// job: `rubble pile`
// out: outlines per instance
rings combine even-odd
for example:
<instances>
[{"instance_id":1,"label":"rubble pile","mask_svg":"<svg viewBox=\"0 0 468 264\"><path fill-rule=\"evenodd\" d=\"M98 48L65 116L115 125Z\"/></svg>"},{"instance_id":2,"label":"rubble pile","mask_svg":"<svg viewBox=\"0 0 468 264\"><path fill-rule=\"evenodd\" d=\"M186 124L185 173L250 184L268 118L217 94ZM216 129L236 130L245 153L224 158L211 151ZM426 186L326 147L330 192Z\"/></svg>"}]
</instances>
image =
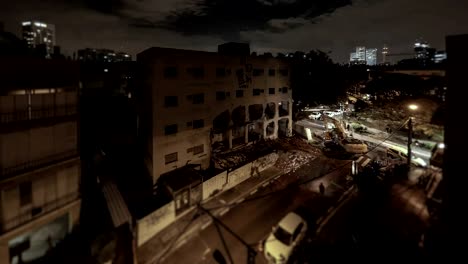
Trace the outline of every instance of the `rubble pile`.
<instances>
[{"instance_id":1,"label":"rubble pile","mask_svg":"<svg viewBox=\"0 0 468 264\"><path fill-rule=\"evenodd\" d=\"M298 150L287 152L282 152L279 156L279 157L275 165L278 168L282 169L285 173L294 172L296 169L317 157L306 152Z\"/></svg>"}]
</instances>

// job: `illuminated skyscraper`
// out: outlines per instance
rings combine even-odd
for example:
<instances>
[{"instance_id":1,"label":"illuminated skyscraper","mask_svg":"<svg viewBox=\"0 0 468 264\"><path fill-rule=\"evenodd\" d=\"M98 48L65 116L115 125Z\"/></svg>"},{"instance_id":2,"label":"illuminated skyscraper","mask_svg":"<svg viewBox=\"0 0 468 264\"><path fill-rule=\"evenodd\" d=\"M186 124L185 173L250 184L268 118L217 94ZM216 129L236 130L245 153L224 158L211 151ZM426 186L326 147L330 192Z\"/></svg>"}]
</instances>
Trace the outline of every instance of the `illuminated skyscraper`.
<instances>
[{"instance_id":1,"label":"illuminated skyscraper","mask_svg":"<svg viewBox=\"0 0 468 264\"><path fill-rule=\"evenodd\" d=\"M22 23L23 39L26 41L29 48L35 48L40 45L45 46L45 53L48 58L53 52L53 48L55 44L55 25L51 24L47 24L42 22L36 21L26 21Z\"/></svg>"},{"instance_id":2,"label":"illuminated skyscraper","mask_svg":"<svg viewBox=\"0 0 468 264\"><path fill-rule=\"evenodd\" d=\"M363 46L358 46L360 47L356 47L356 55L358 60L361 61L366 61L366 48Z\"/></svg>"},{"instance_id":3,"label":"illuminated skyscraper","mask_svg":"<svg viewBox=\"0 0 468 264\"><path fill-rule=\"evenodd\" d=\"M376 65L377 63L377 49L375 48L371 48L366 50L366 64L369 65Z\"/></svg>"},{"instance_id":4,"label":"illuminated skyscraper","mask_svg":"<svg viewBox=\"0 0 468 264\"><path fill-rule=\"evenodd\" d=\"M350 63L353 64L366 64L366 51L365 47L361 46L357 47L356 46L356 51L351 53L350 54Z\"/></svg>"},{"instance_id":5,"label":"illuminated skyscraper","mask_svg":"<svg viewBox=\"0 0 468 264\"><path fill-rule=\"evenodd\" d=\"M383 64L387 63L387 61L388 47L385 45L384 44L382 51L382 62Z\"/></svg>"}]
</instances>

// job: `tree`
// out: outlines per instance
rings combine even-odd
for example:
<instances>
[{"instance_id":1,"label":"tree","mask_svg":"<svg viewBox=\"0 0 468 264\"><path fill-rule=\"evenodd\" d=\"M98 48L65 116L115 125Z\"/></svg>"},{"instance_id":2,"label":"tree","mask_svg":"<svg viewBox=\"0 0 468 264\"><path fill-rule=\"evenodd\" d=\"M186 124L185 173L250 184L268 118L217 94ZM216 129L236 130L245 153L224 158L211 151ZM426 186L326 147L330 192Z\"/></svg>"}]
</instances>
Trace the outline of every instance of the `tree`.
<instances>
[{"instance_id":1,"label":"tree","mask_svg":"<svg viewBox=\"0 0 468 264\"><path fill-rule=\"evenodd\" d=\"M346 84L344 68L341 66L332 62L327 53L319 50L313 50L306 54L302 52L295 52L293 57L291 59L291 86L293 90L293 98L297 101L301 101L307 103L326 103L324 104L336 103L340 97L344 97L346 94Z\"/></svg>"}]
</instances>

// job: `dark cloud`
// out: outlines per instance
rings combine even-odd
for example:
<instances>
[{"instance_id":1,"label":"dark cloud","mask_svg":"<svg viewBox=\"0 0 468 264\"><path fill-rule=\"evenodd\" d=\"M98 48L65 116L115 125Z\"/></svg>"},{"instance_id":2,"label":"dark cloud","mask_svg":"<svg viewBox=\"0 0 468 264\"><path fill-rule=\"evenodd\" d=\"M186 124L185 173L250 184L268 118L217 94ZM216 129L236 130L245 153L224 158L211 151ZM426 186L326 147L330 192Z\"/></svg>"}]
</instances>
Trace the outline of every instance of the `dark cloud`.
<instances>
[{"instance_id":1,"label":"dark cloud","mask_svg":"<svg viewBox=\"0 0 468 264\"><path fill-rule=\"evenodd\" d=\"M289 52L298 50L307 51L314 49L332 51L331 55L334 61L343 62L349 60L349 54L356 45L379 48L387 43L392 53L410 53L415 38L422 37L437 49L444 49L444 39L446 35L468 33L468 1L452 0L353 0L333 0L163 0L8 0L3 2L0 11L0 18L5 24L6 29L20 36L21 21L35 19L56 25L56 41L68 55L83 47L107 48L129 52L134 55L149 47L156 46L215 51L218 44L226 40L250 42L252 51L263 52Z\"/></svg>"},{"instance_id":2,"label":"dark cloud","mask_svg":"<svg viewBox=\"0 0 468 264\"><path fill-rule=\"evenodd\" d=\"M158 22L157 25L163 28L189 35L222 35L227 32L232 33L249 30L265 30L275 32L280 32L303 25L305 21L294 21L282 23L279 27L268 23L268 21L275 19L292 19L301 18L304 20L310 20L326 13L332 12L337 8L350 4L351 0L255 0L238 0L234 1L226 0L204 0L197 3L189 8L185 8L172 11L163 21Z\"/></svg>"}]
</instances>

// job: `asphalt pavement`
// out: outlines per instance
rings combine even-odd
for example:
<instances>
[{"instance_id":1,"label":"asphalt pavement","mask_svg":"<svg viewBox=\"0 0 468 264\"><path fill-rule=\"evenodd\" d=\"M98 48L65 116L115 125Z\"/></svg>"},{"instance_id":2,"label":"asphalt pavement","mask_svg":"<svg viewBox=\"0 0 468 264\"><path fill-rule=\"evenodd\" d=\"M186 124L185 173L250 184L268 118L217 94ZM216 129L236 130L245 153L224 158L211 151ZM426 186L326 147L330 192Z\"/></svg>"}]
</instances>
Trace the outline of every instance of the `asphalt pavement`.
<instances>
[{"instance_id":1,"label":"asphalt pavement","mask_svg":"<svg viewBox=\"0 0 468 264\"><path fill-rule=\"evenodd\" d=\"M346 189L346 177L350 172L350 161L332 160L320 157L295 171L284 175L261 187L235 206L230 206L231 209L219 217L222 222L243 239L247 243L257 248L261 241L265 239L271 231L272 227L285 215L290 211L301 209L308 213L304 217L310 219L312 228L322 215L326 215L329 209L339 198ZM234 263L245 263L247 259L247 250L244 245L222 227L217 228L216 224L210 223L203 227L197 235L185 241L185 243L173 251L169 252L160 263L217 263L213 256L214 250L219 250L229 264L230 255ZM326 188L324 196L320 196L318 186L322 181ZM256 258L256 263L267 263L260 251ZM307 181L311 181L306 184L298 184Z\"/></svg>"},{"instance_id":2,"label":"asphalt pavement","mask_svg":"<svg viewBox=\"0 0 468 264\"><path fill-rule=\"evenodd\" d=\"M310 263L324 260L331 262L343 260L350 261L368 261L379 262L383 260L412 261L419 263L423 262L425 255L421 243L421 238L429 224L429 216L425 200L424 188L417 184L417 181L404 179L385 188L376 196L371 197L359 195L348 201L327 224L317 238L302 249L302 254L299 263Z\"/></svg>"}]
</instances>

